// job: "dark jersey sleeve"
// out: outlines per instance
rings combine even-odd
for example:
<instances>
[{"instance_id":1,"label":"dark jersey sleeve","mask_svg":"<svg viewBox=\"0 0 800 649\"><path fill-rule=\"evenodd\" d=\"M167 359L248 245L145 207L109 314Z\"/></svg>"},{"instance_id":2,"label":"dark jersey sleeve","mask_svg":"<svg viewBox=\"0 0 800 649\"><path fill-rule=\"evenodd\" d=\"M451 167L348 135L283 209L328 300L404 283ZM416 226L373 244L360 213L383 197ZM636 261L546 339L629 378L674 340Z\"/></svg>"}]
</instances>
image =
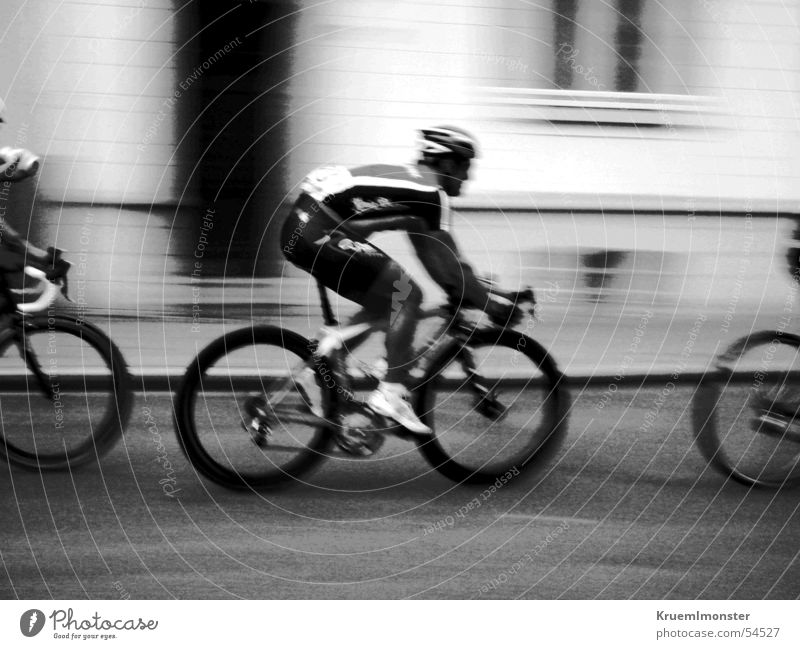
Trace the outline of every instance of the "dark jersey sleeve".
<instances>
[{"instance_id":1,"label":"dark jersey sleeve","mask_svg":"<svg viewBox=\"0 0 800 649\"><path fill-rule=\"evenodd\" d=\"M393 165L372 165L346 170L341 169L338 173L330 175L328 184L332 191L319 193L317 199L335 212L343 221L364 219L378 220L383 216L390 217L400 215L414 216L423 219L431 230L441 229L443 215L448 211L447 197L439 187L427 184L413 168ZM345 182L344 172L350 175Z\"/></svg>"}]
</instances>

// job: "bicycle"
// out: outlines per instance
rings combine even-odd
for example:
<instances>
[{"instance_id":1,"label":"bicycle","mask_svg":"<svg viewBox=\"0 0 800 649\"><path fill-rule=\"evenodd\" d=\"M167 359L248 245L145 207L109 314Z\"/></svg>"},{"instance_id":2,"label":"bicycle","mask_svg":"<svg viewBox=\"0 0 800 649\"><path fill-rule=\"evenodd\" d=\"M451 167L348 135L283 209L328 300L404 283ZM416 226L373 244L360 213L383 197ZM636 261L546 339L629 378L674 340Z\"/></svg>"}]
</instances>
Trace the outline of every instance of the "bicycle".
<instances>
[{"instance_id":1,"label":"bicycle","mask_svg":"<svg viewBox=\"0 0 800 649\"><path fill-rule=\"evenodd\" d=\"M40 296L32 302L20 302L20 292L10 288L8 273L0 273L0 294L6 299L0 316L6 325L0 333L0 456L12 465L31 470L66 470L75 468L98 458L110 449L121 435L131 414L133 403L132 383L126 363L120 351L107 335L81 317L57 312L53 304L59 293L68 299L67 271L70 264L60 259L60 251L55 251L55 257L65 272L51 282L42 271L26 266L23 273L37 282L33 289Z\"/></svg>"},{"instance_id":2,"label":"bicycle","mask_svg":"<svg viewBox=\"0 0 800 649\"><path fill-rule=\"evenodd\" d=\"M207 479L229 488L254 489L274 487L299 480L334 451L355 458L375 455L388 434L416 441L422 454L436 470L458 483L486 483L552 457L566 433L567 397L563 377L549 353L529 336L505 328L468 320L461 305L451 298L445 306L424 311L420 319L443 318L440 329L419 349L411 387L415 411L434 432L434 437L421 440L372 412L355 393L374 389L381 377L381 369L355 361L350 352L382 327L379 323L357 321L341 328L335 319L325 287L318 285L324 323L319 339L310 340L290 330L270 325L255 325L227 333L209 344L188 366L174 402L175 425L182 450L195 469ZM506 293L491 287L492 292L514 302L530 304L529 316L533 319L534 295L532 290Z\"/></svg>"},{"instance_id":3,"label":"bicycle","mask_svg":"<svg viewBox=\"0 0 800 649\"><path fill-rule=\"evenodd\" d=\"M692 415L696 445L706 460L724 475L744 485L771 488L788 488L800 485L800 348L800 337L780 331L762 331L740 338L714 360L714 369L703 376L693 398Z\"/></svg>"}]
</instances>

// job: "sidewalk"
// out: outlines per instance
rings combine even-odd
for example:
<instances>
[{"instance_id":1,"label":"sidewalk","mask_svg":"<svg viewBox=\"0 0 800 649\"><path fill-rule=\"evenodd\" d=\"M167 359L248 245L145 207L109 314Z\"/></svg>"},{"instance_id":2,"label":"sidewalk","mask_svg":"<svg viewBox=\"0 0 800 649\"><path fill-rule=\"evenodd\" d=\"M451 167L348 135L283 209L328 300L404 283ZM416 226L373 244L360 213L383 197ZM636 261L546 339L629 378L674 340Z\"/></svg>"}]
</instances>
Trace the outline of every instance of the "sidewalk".
<instances>
[{"instance_id":1,"label":"sidewalk","mask_svg":"<svg viewBox=\"0 0 800 649\"><path fill-rule=\"evenodd\" d=\"M800 247L794 232L797 223L788 218L756 218L742 214L694 216L531 212L470 212L457 216L455 224L460 250L479 272L493 276L503 287L535 286L539 303L537 322L523 322L519 328L549 349L564 374L577 380L605 383L676 376L678 380L692 380L705 370L710 360L739 336L760 329L800 330L790 317L800 310L797 285L790 280L787 251ZM197 262L192 220L174 222L170 214L108 209L87 210L76 208L58 212L62 244L73 252L72 294L89 319L107 330L123 351L134 374L147 378L145 385L173 385L193 357L219 334L256 322L278 325L312 337L321 323L316 286L310 277L286 263L277 268L280 277L243 276L233 249L221 268L240 271L238 276L213 276L210 255ZM442 300L440 291L427 276L403 236L397 233L381 233L374 239L418 281L430 307ZM360 356L368 363L382 355L380 339L365 346ZM277 253L276 242L264 242L264 255ZM351 313L353 305L342 300L341 310Z\"/></svg>"},{"instance_id":2,"label":"sidewalk","mask_svg":"<svg viewBox=\"0 0 800 649\"><path fill-rule=\"evenodd\" d=\"M637 382L668 380L694 382L706 370L710 360L741 335L761 329L775 330L779 322L779 314L762 310L760 314L740 314L734 325L726 321L726 311L714 310L677 311L664 308L628 308L618 314L609 313L606 305L555 305L541 305L537 322L524 322L516 329L532 337L548 349L563 372L574 383L618 383L626 379ZM120 347L133 373L146 389L174 389L188 364L209 342L225 333L247 326L253 322L284 327L308 337L315 336L322 319L307 307L267 305L254 306L241 304L220 305L218 311L207 306L202 317L192 318L174 311L163 315L142 311L138 315L122 313L111 314L87 313L86 318L106 331ZM376 335L357 351L359 358L370 363L384 354L382 336ZM418 341L434 326L432 320L420 326ZM258 318L249 317L257 309Z\"/></svg>"}]
</instances>

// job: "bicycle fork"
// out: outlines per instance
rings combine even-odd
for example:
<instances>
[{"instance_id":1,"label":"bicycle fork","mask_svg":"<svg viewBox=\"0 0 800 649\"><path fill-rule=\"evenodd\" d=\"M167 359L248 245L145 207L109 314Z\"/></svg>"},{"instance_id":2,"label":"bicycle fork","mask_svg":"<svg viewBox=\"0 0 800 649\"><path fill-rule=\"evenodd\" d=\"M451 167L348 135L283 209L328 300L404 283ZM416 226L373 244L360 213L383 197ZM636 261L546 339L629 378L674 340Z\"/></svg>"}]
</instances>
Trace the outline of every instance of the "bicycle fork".
<instances>
[{"instance_id":1,"label":"bicycle fork","mask_svg":"<svg viewBox=\"0 0 800 649\"><path fill-rule=\"evenodd\" d=\"M472 353L467 347L463 347L458 355L467 378L467 383L475 398L474 404L475 410L492 421L501 421L508 414L508 408L502 404L498 397L496 388L486 386L486 381L477 371Z\"/></svg>"},{"instance_id":2,"label":"bicycle fork","mask_svg":"<svg viewBox=\"0 0 800 649\"><path fill-rule=\"evenodd\" d=\"M22 332L15 333L14 339L21 357L31 372L33 373L40 388L50 401L55 400L55 393L52 374L46 374L42 370L36 353Z\"/></svg>"}]
</instances>

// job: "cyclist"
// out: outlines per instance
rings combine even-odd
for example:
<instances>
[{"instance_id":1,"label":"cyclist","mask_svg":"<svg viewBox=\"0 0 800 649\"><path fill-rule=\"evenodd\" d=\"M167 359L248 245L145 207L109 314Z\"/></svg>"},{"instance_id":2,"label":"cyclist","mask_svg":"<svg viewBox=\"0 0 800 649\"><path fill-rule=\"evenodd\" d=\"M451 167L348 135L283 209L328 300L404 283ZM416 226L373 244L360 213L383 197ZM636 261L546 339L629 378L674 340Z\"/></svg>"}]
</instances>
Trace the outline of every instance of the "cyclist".
<instances>
[{"instance_id":1,"label":"cyclist","mask_svg":"<svg viewBox=\"0 0 800 649\"><path fill-rule=\"evenodd\" d=\"M471 160L477 156L477 142L468 132L450 125L421 129L419 158L414 165L377 164L347 169L340 166L323 167L312 172L301 185L301 192L283 225L280 243L285 257L296 266L310 273L325 286L362 306L369 318L387 320L386 346L387 374L367 403L376 412L396 421L409 431L423 437L432 431L414 414L406 385L411 362L412 345L423 295L419 287L402 267L367 239L372 233L391 230L405 231L424 268L444 290L469 306L485 310L491 319L502 324L512 324L522 317L517 305L492 299L461 255L451 234L441 227L449 221L449 197L458 196L468 176Z\"/></svg>"},{"instance_id":2,"label":"cyclist","mask_svg":"<svg viewBox=\"0 0 800 649\"><path fill-rule=\"evenodd\" d=\"M48 253L34 246L28 242L12 228L4 219L5 209L0 209L0 267L6 270L20 269L21 264L28 263L39 266L45 266L51 259ZM35 175L38 170L38 159L30 151L8 147L2 147L0 152L0 195L4 201L9 188L8 183L16 182Z\"/></svg>"}]
</instances>

